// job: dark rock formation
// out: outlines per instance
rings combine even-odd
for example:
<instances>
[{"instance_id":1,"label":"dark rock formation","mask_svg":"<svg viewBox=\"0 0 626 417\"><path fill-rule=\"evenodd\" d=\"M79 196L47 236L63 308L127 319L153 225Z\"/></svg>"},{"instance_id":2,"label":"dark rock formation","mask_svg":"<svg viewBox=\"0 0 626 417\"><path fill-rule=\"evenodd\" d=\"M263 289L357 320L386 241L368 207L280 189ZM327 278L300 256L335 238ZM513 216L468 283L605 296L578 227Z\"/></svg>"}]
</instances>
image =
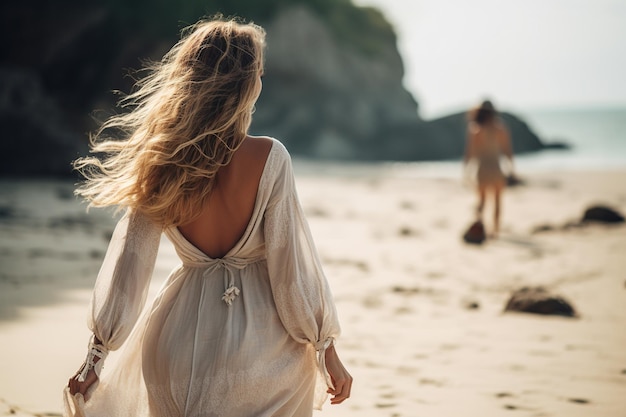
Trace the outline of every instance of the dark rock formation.
<instances>
[{"instance_id":1,"label":"dark rock formation","mask_svg":"<svg viewBox=\"0 0 626 417\"><path fill-rule=\"evenodd\" d=\"M404 70L393 29L378 11L368 8L358 9L348 1L325 2L303 1L228 2L214 0L202 6L203 13L229 6L225 12L255 18L246 7L259 13L268 35L264 88L253 119L252 133L273 135L285 142L293 154L317 158L349 160L435 160L460 158L465 147L465 124L464 113L425 122L418 117L418 104L402 85ZM135 0L131 2L61 0L34 7L26 3L5 2L1 7L0 28L4 41L0 47L0 131L4 137L4 151L0 156L0 174L34 175L69 174L71 160L87 151L87 132L97 127L91 117L95 110L112 111L115 99L112 90L130 91L134 79L124 76L130 68L139 69L141 59L159 59L178 39L171 23L190 22L196 19L172 14L199 7L197 2L171 2L144 7L151 2ZM511 130L515 152L542 150L543 145L523 121L504 113L503 118Z\"/></svg>"},{"instance_id":2,"label":"dark rock formation","mask_svg":"<svg viewBox=\"0 0 626 417\"><path fill-rule=\"evenodd\" d=\"M0 69L0 129L3 139L3 148L0 154L0 174L23 175L66 175L71 169L71 161L77 157L79 153L86 153L87 146L77 133L67 127L65 117L55 98L45 92L37 74L32 71Z\"/></svg>"},{"instance_id":3,"label":"dark rock formation","mask_svg":"<svg viewBox=\"0 0 626 417\"><path fill-rule=\"evenodd\" d=\"M555 141L544 143L544 149L561 150L568 150L572 149L572 145L564 141L558 140L560 141Z\"/></svg>"},{"instance_id":4,"label":"dark rock formation","mask_svg":"<svg viewBox=\"0 0 626 417\"><path fill-rule=\"evenodd\" d=\"M124 34L114 29L111 11L103 2L86 3L72 0L61 0L57 2L4 2L0 7L0 32L5 40L0 47L0 131L3 137L3 151L0 155L0 175L66 176L72 172L71 164L74 159L87 153L88 131L95 129L96 125L90 116L96 108L113 109L115 98L109 90L131 86L130 81L121 82L124 75L123 67L139 67L138 56L145 56L150 49L142 47L134 59L125 60L128 50L138 43L136 39L125 39Z\"/></svg>"},{"instance_id":5,"label":"dark rock formation","mask_svg":"<svg viewBox=\"0 0 626 417\"><path fill-rule=\"evenodd\" d=\"M552 294L542 287L523 287L512 294L504 309L506 311L513 311L531 313L545 315L556 315L570 317L577 317L577 313L570 303L560 296Z\"/></svg>"},{"instance_id":6,"label":"dark rock formation","mask_svg":"<svg viewBox=\"0 0 626 417\"><path fill-rule=\"evenodd\" d=\"M466 113L458 113L452 115L421 123L411 127L413 140L402 144L402 148L395 150L394 155L389 155L389 159L424 160L457 159L461 158L465 150L466 130ZM509 113L504 112L500 115L511 133L513 149L515 153L531 152L543 149L543 144L539 138L524 121Z\"/></svg>"},{"instance_id":7,"label":"dark rock formation","mask_svg":"<svg viewBox=\"0 0 626 417\"><path fill-rule=\"evenodd\" d=\"M592 206L585 210L582 220L582 222L590 222L613 223L622 223L626 220L623 215L610 207L598 205L599 206Z\"/></svg>"}]
</instances>

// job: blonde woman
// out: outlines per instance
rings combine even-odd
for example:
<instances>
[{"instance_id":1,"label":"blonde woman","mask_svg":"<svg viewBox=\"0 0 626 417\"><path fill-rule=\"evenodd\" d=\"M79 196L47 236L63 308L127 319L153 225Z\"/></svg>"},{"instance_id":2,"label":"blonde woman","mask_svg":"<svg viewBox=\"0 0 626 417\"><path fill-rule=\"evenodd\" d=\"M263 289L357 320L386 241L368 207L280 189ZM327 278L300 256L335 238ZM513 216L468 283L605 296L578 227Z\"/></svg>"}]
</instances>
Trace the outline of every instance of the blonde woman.
<instances>
[{"instance_id":1,"label":"blonde woman","mask_svg":"<svg viewBox=\"0 0 626 417\"><path fill-rule=\"evenodd\" d=\"M494 201L494 222L492 236L497 236L499 232L501 207L501 195L506 183L506 177L501 167L501 161L502 155L508 159L508 165L509 175L513 175L513 154L508 130L500 119L496 110L491 101L485 100L477 107L471 110L468 114L467 139L464 160L465 164L474 159L478 163L477 174L477 185L479 197L477 208L477 220L482 222L483 211L488 194L492 194Z\"/></svg>"},{"instance_id":2,"label":"blonde woman","mask_svg":"<svg viewBox=\"0 0 626 417\"><path fill-rule=\"evenodd\" d=\"M96 207L115 206L126 211L117 225L96 282L90 308L89 326L93 333L86 360L65 389L66 415L156 417L197 416L311 416L330 392L332 405L342 403L350 394L352 379L338 357L333 343L340 332L335 306L296 193L290 157L283 145L273 138L247 136L254 105L261 91L265 34L259 26L215 19L197 23L124 101L131 111L107 120L93 139L93 151L99 155L78 160L75 165L87 179L77 193ZM162 232L170 239L183 263L171 273L151 307L142 312ZM116 362L103 366L108 352L119 349ZM114 132L119 138L107 138L107 132Z\"/></svg>"}]
</instances>

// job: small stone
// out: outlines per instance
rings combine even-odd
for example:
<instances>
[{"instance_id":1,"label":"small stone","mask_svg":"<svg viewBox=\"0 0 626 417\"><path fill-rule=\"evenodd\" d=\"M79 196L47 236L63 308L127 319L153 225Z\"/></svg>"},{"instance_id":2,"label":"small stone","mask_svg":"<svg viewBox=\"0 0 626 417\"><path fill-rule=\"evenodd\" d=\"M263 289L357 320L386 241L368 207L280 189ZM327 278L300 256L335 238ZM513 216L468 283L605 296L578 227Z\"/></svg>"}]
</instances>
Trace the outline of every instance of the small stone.
<instances>
[{"instance_id":1,"label":"small stone","mask_svg":"<svg viewBox=\"0 0 626 417\"><path fill-rule=\"evenodd\" d=\"M486 238L486 234L485 230L484 225L481 221L476 221L472 223L463 236L463 240L467 243L474 244L482 244Z\"/></svg>"},{"instance_id":2,"label":"small stone","mask_svg":"<svg viewBox=\"0 0 626 417\"><path fill-rule=\"evenodd\" d=\"M569 401L575 403L582 404L586 404L590 403L590 401L586 399L578 398L570 398Z\"/></svg>"},{"instance_id":3,"label":"small stone","mask_svg":"<svg viewBox=\"0 0 626 417\"><path fill-rule=\"evenodd\" d=\"M618 213L615 209L605 206L598 205L590 207L585 211L582 220L584 222L590 222L590 221L606 223L623 223L625 220L624 216L620 213Z\"/></svg>"},{"instance_id":4,"label":"small stone","mask_svg":"<svg viewBox=\"0 0 626 417\"><path fill-rule=\"evenodd\" d=\"M512 294L505 307L504 311L513 311L547 315L556 315L568 317L577 317L577 313L570 303L562 297L550 293L542 287L523 287Z\"/></svg>"},{"instance_id":5,"label":"small stone","mask_svg":"<svg viewBox=\"0 0 626 417\"><path fill-rule=\"evenodd\" d=\"M480 304L478 301L474 300L463 300L463 307L468 310L476 310L480 309Z\"/></svg>"}]
</instances>

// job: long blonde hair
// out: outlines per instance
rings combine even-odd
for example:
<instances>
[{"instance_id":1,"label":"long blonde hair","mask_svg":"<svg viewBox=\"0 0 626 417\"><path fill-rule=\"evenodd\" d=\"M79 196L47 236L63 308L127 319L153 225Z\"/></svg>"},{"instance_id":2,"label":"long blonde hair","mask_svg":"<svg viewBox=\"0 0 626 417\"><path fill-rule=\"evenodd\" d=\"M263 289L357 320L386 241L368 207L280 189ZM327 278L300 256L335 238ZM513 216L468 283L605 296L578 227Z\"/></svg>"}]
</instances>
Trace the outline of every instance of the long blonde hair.
<instances>
[{"instance_id":1,"label":"long blonde hair","mask_svg":"<svg viewBox=\"0 0 626 417\"><path fill-rule=\"evenodd\" d=\"M157 63L148 68L149 74L137 83L137 89L119 102L122 107L131 108L129 112L109 118L90 139L93 153L98 155L77 159L73 165L86 179L75 192L95 207L114 206L141 211L156 223L164 227L183 224L198 216L212 189L217 170L228 163L245 138L250 125L254 104L261 89L259 78L263 69L263 51L265 44L265 31L252 23L245 24L232 20L201 21L184 31L181 40Z\"/></svg>"}]
</instances>

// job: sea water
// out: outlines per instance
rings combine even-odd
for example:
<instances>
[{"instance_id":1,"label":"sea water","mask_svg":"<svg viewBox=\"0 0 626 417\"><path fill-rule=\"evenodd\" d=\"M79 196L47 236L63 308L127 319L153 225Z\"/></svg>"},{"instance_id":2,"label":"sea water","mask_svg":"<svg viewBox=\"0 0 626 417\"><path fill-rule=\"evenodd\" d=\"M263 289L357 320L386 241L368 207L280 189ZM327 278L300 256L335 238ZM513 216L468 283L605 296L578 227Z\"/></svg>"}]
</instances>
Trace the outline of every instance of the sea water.
<instances>
[{"instance_id":1,"label":"sea water","mask_svg":"<svg viewBox=\"0 0 626 417\"><path fill-rule=\"evenodd\" d=\"M564 110L555 109L549 110L537 110L523 111L519 114L545 142L565 142L571 145L571 149L563 151L547 150L532 154L520 155L518 159L521 166L532 170L539 169L601 169L626 168L626 107L621 108L599 108Z\"/></svg>"}]
</instances>

